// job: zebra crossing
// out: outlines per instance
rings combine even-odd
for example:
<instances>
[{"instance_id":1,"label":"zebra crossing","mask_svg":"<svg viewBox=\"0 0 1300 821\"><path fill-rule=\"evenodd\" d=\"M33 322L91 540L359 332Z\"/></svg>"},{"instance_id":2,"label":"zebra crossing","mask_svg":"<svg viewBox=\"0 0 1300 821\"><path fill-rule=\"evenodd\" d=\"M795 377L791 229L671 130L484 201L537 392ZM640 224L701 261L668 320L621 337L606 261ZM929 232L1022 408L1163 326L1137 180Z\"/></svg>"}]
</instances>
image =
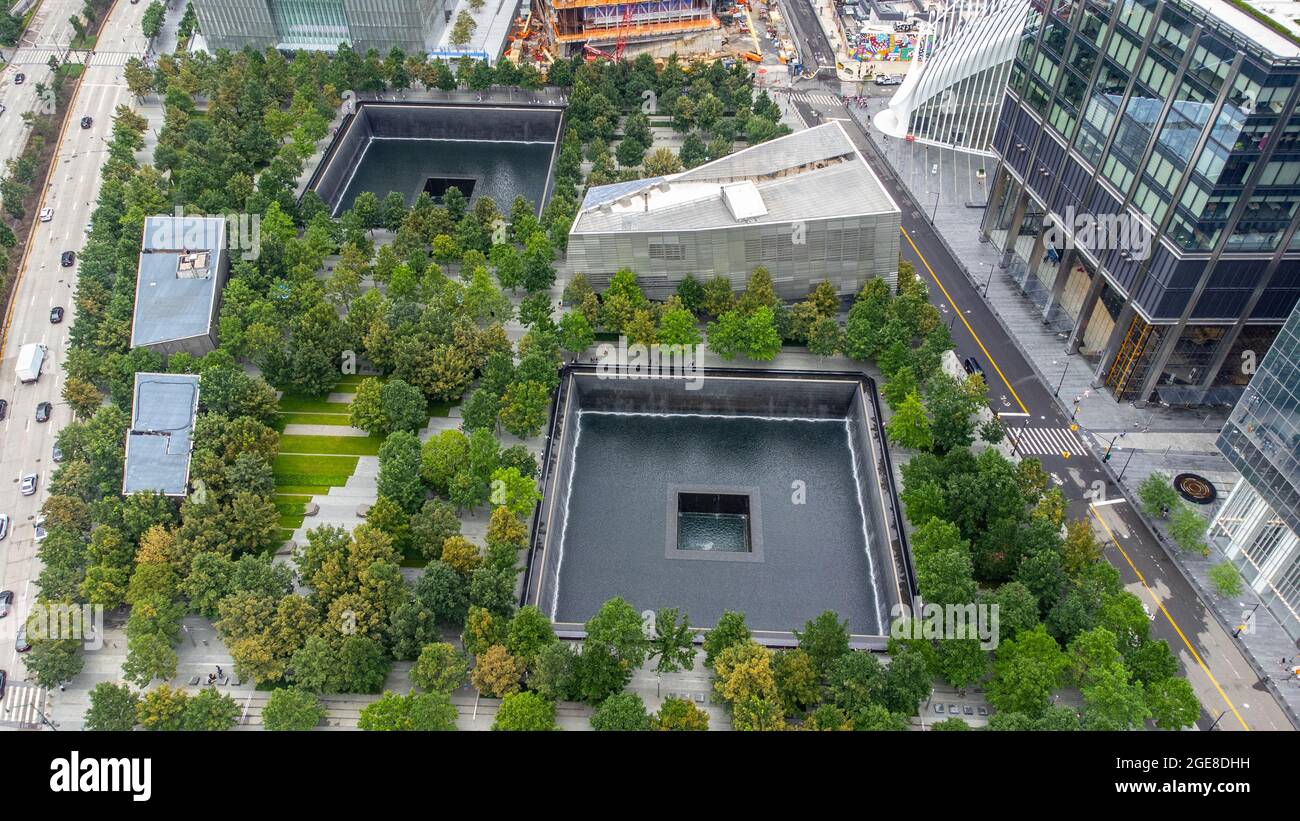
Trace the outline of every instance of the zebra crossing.
<instances>
[{"instance_id":1,"label":"zebra crossing","mask_svg":"<svg viewBox=\"0 0 1300 821\"><path fill-rule=\"evenodd\" d=\"M1067 428L1055 428L1013 427L1008 430L1008 437L1022 455L1057 455L1068 454L1072 456L1087 455L1087 448L1074 431Z\"/></svg>"},{"instance_id":2,"label":"zebra crossing","mask_svg":"<svg viewBox=\"0 0 1300 821\"><path fill-rule=\"evenodd\" d=\"M33 729L40 726L45 708L47 690L41 687L23 683L10 683L5 689L5 693L0 705L0 725L25 729Z\"/></svg>"},{"instance_id":3,"label":"zebra crossing","mask_svg":"<svg viewBox=\"0 0 1300 821\"><path fill-rule=\"evenodd\" d=\"M59 48L37 47L23 47L15 50L11 56L10 64L23 66L46 65L52 56L58 61L97 66L124 66L131 57L141 57L138 53L123 51L71 51Z\"/></svg>"},{"instance_id":4,"label":"zebra crossing","mask_svg":"<svg viewBox=\"0 0 1300 821\"><path fill-rule=\"evenodd\" d=\"M787 96L791 99L806 102L813 103L824 106L838 106L842 104L842 98L838 95L827 93L823 93L803 91L790 91Z\"/></svg>"}]
</instances>

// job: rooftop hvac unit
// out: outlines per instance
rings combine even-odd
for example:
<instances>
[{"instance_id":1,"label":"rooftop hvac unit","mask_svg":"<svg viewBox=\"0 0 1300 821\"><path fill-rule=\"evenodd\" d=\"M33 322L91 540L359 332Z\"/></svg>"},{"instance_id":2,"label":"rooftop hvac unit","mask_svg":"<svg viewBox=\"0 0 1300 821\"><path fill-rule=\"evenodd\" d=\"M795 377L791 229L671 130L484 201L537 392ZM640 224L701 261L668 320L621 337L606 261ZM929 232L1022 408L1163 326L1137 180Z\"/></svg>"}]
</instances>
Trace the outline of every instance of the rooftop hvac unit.
<instances>
[{"instance_id":1,"label":"rooftop hvac unit","mask_svg":"<svg viewBox=\"0 0 1300 821\"><path fill-rule=\"evenodd\" d=\"M209 274L209 262L210 254L205 252L183 254L178 257L176 274L178 279L199 279L206 278Z\"/></svg>"}]
</instances>

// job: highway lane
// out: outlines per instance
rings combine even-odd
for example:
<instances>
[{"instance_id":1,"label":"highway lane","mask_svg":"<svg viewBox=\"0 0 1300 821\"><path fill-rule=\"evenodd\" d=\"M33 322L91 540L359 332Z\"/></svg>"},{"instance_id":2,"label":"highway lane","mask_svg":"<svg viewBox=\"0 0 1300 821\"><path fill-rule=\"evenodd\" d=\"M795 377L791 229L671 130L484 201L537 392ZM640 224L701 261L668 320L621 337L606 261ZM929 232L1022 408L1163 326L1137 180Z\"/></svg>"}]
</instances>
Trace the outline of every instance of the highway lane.
<instances>
[{"instance_id":1,"label":"highway lane","mask_svg":"<svg viewBox=\"0 0 1300 821\"><path fill-rule=\"evenodd\" d=\"M14 634L29 612L35 593L31 584L39 573L33 529L54 465L51 455L58 431L72 420L71 411L60 401L68 330L75 314L73 302L76 268L62 268L59 257L64 250L80 251L85 240L84 227L89 220L100 185L100 172L111 134L113 114L118 105L134 102L124 81L122 65L89 65L74 97L65 128L61 133L48 187L43 193L40 205L54 208L53 221L37 224L21 274L0 359L0 395L10 401L10 411L0 428L0 511L10 514L13 524L9 537L0 543L0 588L16 592L14 614L0 622L0 664L16 681L25 678L20 657L14 650ZM147 44L139 28L145 5L120 2L114 6L100 38L137 54L144 53ZM38 341L46 344L50 351L37 384L20 385L14 372L17 352L22 343ZM36 471L41 479L36 496L21 497L17 485L19 474ZM51 421L38 425L33 418L37 402L55 403ZM49 309L60 304L68 311L62 324L50 324ZM80 129L80 118L89 115L94 121L89 129Z\"/></svg>"},{"instance_id":2,"label":"highway lane","mask_svg":"<svg viewBox=\"0 0 1300 821\"><path fill-rule=\"evenodd\" d=\"M37 104L36 85L49 83L51 73L44 57L36 62L27 62L33 55L67 51L75 33L69 21L70 16L79 13L83 3L78 0L43 0L17 48L3 48L4 54L9 63L0 74L0 102L6 109L0 116L0 169L7 160L17 156L26 142L30 129L22 119L23 112L36 109ZM14 84L15 76L20 73L26 75L23 84Z\"/></svg>"},{"instance_id":3,"label":"highway lane","mask_svg":"<svg viewBox=\"0 0 1300 821\"><path fill-rule=\"evenodd\" d=\"M1279 704L1260 682L1238 644L1213 616L1100 466L1100 454L1034 454L1067 499L1070 516L1095 522L1094 529L1105 543L1105 556L1120 572L1123 584L1149 607L1153 615L1152 634L1169 642L1204 707L1199 727L1206 729L1222 714L1217 730L1295 730ZM1022 426L1049 431L1068 431L1073 421L1019 351L981 296L985 281L971 281L941 243L930 224L924 205L916 202L892 174L883 158L876 157L856 123L845 121L845 127L889 189L902 210L902 255L914 263L917 273L932 289L932 300L949 324L958 355L979 358L989 382L988 403L998 413L1027 415L1004 417L1012 429ZM842 106L815 106L805 99L794 102L807 123L848 117ZM1112 401L1107 394L1092 401Z\"/></svg>"}]
</instances>

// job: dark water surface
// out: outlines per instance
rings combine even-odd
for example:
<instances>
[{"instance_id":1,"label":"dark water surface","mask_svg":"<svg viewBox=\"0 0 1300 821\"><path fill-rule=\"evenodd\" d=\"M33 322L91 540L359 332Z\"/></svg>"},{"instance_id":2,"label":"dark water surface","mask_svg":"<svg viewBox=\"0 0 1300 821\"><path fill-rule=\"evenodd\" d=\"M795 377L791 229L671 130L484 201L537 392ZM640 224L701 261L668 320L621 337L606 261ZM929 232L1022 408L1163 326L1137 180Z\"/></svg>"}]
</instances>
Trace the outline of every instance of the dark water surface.
<instances>
[{"instance_id":1,"label":"dark water surface","mask_svg":"<svg viewBox=\"0 0 1300 821\"><path fill-rule=\"evenodd\" d=\"M802 627L805 621L828 609L837 612L853 633L880 634L871 576L845 425L840 421L822 422L584 414L581 422L560 575L556 619L565 622L585 622L610 596L621 595L638 610L678 607L687 612L694 626L713 627L726 609L744 611L750 629L783 631ZM670 522L669 496L680 485L758 488L756 514L750 522L762 544L761 561L668 558L665 545L676 539L677 520ZM794 504L792 483L806 483L806 504Z\"/></svg>"},{"instance_id":2,"label":"dark water surface","mask_svg":"<svg viewBox=\"0 0 1300 821\"><path fill-rule=\"evenodd\" d=\"M514 198L520 194L537 206L542 198L554 145L547 143L518 143L436 140L406 140L374 139L370 145L340 202L339 214L347 210L361 191L371 191L381 200L391 191L398 191L406 197L408 206L413 204L429 177L467 178L475 179L474 198L490 195L504 213Z\"/></svg>"}]
</instances>

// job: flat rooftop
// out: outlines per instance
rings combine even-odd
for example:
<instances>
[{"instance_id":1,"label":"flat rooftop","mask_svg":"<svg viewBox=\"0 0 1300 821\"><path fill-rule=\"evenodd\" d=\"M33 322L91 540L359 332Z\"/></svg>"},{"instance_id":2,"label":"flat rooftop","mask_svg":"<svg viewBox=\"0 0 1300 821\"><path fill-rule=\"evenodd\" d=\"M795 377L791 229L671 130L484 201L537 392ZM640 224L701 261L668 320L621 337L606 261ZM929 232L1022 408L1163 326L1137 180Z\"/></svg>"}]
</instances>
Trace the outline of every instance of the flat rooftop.
<instances>
[{"instance_id":1,"label":"flat rooftop","mask_svg":"<svg viewBox=\"0 0 1300 821\"><path fill-rule=\"evenodd\" d=\"M1228 25L1265 50L1278 57L1289 58L1300 58L1300 45L1276 31L1226 0L1183 0L1190 5L1200 9L1216 19ZM1247 5L1288 29L1294 37L1300 36L1300 2L1296 0L1243 0Z\"/></svg>"},{"instance_id":2,"label":"flat rooftop","mask_svg":"<svg viewBox=\"0 0 1300 821\"><path fill-rule=\"evenodd\" d=\"M176 216L154 216L146 218L139 261L131 346L136 347L191 338L209 333L220 286L221 265L226 251L226 221L224 217Z\"/></svg>"},{"instance_id":3,"label":"flat rooftop","mask_svg":"<svg viewBox=\"0 0 1300 821\"><path fill-rule=\"evenodd\" d=\"M140 372L135 375L132 421L127 436L123 494L154 491L173 496L184 496L187 492L193 428L198 406L199 376L187 374L169 374Z\"/></svg>"},{"instance_id":4,"label":"flat rooftop","mask_svg":"<svg viewBox=\"0 0 1300 821\"><path fill-rule=\"evenodd\" d=\"M838 122L834 121L751 147L678 174L592 188L587 192L571 234L587 233L706 230L739 225L751 225L896 212L900 210Z\"/></svg>"}]
</instances>

